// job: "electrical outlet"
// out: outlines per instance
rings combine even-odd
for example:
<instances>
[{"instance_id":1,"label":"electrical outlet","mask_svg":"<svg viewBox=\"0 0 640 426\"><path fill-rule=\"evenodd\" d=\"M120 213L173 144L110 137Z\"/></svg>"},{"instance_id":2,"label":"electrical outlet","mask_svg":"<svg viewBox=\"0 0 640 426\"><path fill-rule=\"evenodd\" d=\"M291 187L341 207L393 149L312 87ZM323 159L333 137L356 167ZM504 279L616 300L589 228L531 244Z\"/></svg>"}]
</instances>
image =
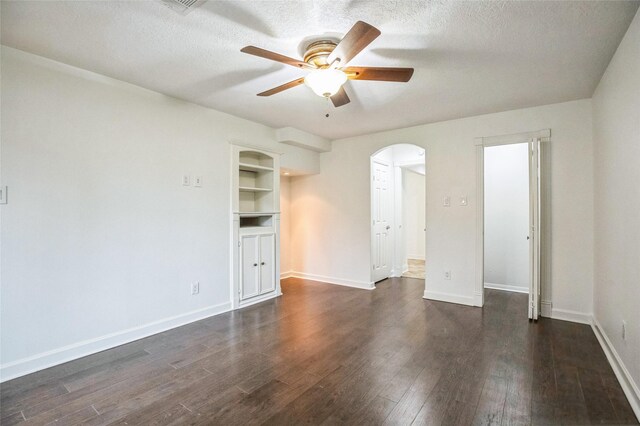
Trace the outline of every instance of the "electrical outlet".
<instances>
[{"instance_id":1,"label":"electrical outlet","mask_svg":"<svg viewBox=\"0 0 640 426\"><path fill-rule=\"evenodd\" d=\"M197 187L201 187L202 185L202 176L195 176L194 179L194 186Z\"/></svg>"},{"instance_id":2,"label":"electrical outlet","mask_svg":"<svg viewBox=\"0 0 640 426\"><path fill-rule=\"evenodd\" d=\"M445 271L444 274L444 279L447 280L451 280L451 271Z\"/></svg>"},{"instance_id":3,"label":"electrical outlet","mask_svg":"<svg viewBox=\"0 0 640 426\"><path fill-rule=\"evenodd\" d=\"M182 178L182 185L185 186L190 186L191 183L190 182L191 180L189 175L183 175Z\"/></svg>"},{"instance_id":4,"label":"electrical outlet","mask_svg":"<svg viewBox=\"0 0 640 426\"><path fill-rule=\"evenodd\" d=\"M623 320L622 323L622 327L621 331L622 335L622 340L626 341L626 330L627 322Z\"/></svg>"},{"instance_id":5,"label":"electrical outlet","mask_svg":"<svg viewBox=\"0 0 640 426\"><path fill-rule=\"evenodd\" d=\"M199 294L199 282L196 282L191 284L191 295L195 295Z\"/></svg>"},{"instance_id":6,"label":"electrical outlet","mask_svg":"<svg viewBox=\"0 0 640 426\"><path fill-rule=\"evenodd\" d=\"M450 196L447 196L443 197L443 206L446 207L450 207L451 203L451 198Z\"/></svg>"}]
</instances>

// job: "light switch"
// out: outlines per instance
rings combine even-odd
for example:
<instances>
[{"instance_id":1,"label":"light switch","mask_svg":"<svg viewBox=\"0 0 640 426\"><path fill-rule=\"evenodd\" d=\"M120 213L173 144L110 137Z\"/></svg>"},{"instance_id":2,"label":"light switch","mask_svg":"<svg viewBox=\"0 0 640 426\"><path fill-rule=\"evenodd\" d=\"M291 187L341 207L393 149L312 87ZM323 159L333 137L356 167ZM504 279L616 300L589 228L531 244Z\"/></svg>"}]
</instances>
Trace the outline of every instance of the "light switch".
<instances>
[{"instance_id":1,"label":"light switch","mask_svg":"<svg viewBox=\"0 0 640 426\"><path fill-rule=\"evenodd\" d=\"M195 176L194 181L194 186L197 187L201 187L202 185L202 176Z\"/></svg>"},{"instance_id":2,"label":"light switch","mask_svg":"<svg viewBox=\"0 0 640 426\"><path fill-rule=\"evenodd\" d=\"M182 185L185 186L190 186L190 176L188 175L183 175L182 180Z\"/></svg>"},{"instance_id":3,"label":"light switch","mask_svg":"<svg viewBox=\"0 0 640 426\"><path fill-rule=\"evenodd\" d=\"M443 199L443 206L446 207L450 207L451 203L451 199L450 196L445 196Z\"/></svg>"},{"instance_id":4,"label":"light switch","mask_svg":"<svg viewBox=\"0 0 640 426\"><path fill-rule=\"evenodd\" d=\"M468 200L466 196L462 196L464 197L460 197L460 206L467 206L468 204Z\"/></svg>"}]
</instances>

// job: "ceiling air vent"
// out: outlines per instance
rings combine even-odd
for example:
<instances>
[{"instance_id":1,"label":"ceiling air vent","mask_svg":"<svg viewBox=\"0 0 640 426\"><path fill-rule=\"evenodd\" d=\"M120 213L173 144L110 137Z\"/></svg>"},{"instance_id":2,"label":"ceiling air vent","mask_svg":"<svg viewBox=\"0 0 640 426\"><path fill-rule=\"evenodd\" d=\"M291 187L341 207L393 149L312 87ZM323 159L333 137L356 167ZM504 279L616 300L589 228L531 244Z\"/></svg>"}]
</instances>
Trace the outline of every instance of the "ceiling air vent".
<instances>
[{"instance_id":1,"label":"ceiling air vent","mask_svg":"<svg viewBox=\"0 0 640 426\"><path fill-rule=\"evenodd\" d=\"M192 10L200 5L207 0L160 0L162 4L163 4L178 13L182 15L186 15Z\"/></svg>"}]
</instances>

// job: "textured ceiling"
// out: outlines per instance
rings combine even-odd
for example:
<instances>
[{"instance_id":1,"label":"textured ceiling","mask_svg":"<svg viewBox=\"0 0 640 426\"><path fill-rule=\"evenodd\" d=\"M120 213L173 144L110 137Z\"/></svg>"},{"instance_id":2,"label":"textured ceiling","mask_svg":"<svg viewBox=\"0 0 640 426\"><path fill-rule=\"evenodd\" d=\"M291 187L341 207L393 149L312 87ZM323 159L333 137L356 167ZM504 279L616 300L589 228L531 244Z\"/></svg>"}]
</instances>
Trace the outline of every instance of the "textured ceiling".
<instances>
[{"instance_id":1,"label":"textured ceiling","mask_svg":"<svg viewBox=\"0 0 640 426\"><path fill-rule=\"evenodd\" d=\"M480 114L590 97L638 7L639 2L537 2L356 1L321 0L307 1L243 1L227 2L210 0L184 17L156 1L71 1L15 2L1 1L1 23L3 44L129 82L159 92L276 127L292 126L330 139ZM325 33L344 33L358 20L363 20L381 29L382 35L350 63L354 65L415 67L416 71L410 83L351 81L345 85L352 102L336 110L304 85L268 98L258 97L254 94L303 75L304 71L241 53L239 48L251 44L297 58L304 38Z\"/></svg>"}]
</instances>

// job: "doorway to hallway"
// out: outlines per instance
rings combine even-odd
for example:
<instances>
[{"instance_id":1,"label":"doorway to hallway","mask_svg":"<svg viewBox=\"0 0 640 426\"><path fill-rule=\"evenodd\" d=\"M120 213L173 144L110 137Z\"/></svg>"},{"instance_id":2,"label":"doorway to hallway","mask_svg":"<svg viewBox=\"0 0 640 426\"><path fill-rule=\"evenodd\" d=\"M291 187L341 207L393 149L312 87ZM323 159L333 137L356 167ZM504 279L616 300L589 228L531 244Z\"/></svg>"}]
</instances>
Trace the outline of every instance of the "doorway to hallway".
<instances>
[{"instance_id":1,"label":"doorway to hallway","mask_svg":"<svg viewBox=\"0 0 640 426\"><path fill-rule=\"evenodd\" d=\"M549 184L547 174L549 160L545 147L550 137L550 129L537 131L518 134L477 138L477 191L478 197L477 224L482 231L477 233L476 282L476 306L483 306L485 288L526 292L528 296L528 318L536 321L541 313L542 286L547 281L548 267L548 227L547 217ZM501 284L491 281L504 280ZM549 294L548 287L545 294Z\"/></svg>"},{"instance_id":2,"label":"doorway to hallway","mask_svg":"<svg viewBox=\"0 0 640 426\"><path fill-rule=\"evenodd\" d=\"M371 263L372 281L378 282L387 278L404 276L424 280L425 241L425 152L423 148L409 144L398 144L384 148L371 156Z\"/></svg>"}]
</instances>

